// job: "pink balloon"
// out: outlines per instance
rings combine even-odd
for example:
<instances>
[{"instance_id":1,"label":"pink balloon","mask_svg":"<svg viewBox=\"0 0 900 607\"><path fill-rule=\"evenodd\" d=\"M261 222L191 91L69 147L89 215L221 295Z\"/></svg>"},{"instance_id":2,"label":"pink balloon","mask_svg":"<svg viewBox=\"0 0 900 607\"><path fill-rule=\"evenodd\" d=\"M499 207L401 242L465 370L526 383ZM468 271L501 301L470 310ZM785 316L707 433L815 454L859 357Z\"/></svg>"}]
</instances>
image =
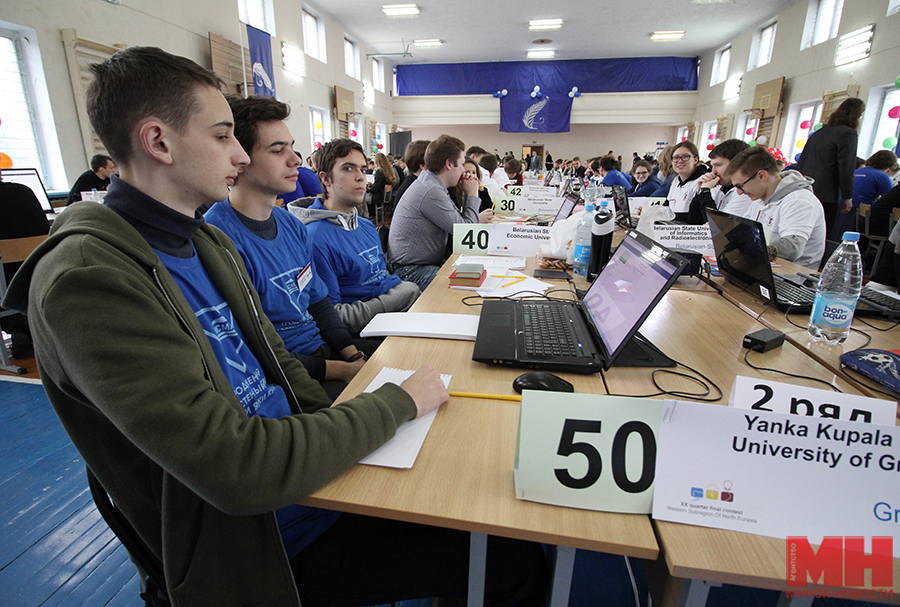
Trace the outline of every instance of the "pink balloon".
<instances>
[{"instance_id":1,"label":"pink balloon","mask_svg":"<svg viewBox=\"0 0 900 607\"><path fill-rule=\"evenodd\" d=\"M707 150L708 150L712 151L710 150L714 149L715 145L711 143L707 145Z\"/></svg>"},{"instance_id":2,"label":"pink balloon","mask_svg":"<svg viewBox=\"0 0 900 607\"><path fill-rule=\"evenodd\" d=\"M685 137L682 137L681 141L685 141L689 138Z\"/></svg>"},{"instance_id":3,"label":"pink balloon","mask_svg":"<svg viewBox=\"0 0 900 607\"><path fill-rule=\"evenodd\" d=\"M713 133L711 133L708 137L709 140L714 140L715 138L715 134Z\"/></svg>"},{"instance_id":4,"label":"pink balloon","mask_svg":"<svg viewBox=\"0 0 900 607\"><path fill-rule=\"evenodd\" d=\"M381 150L382 148L383 150L383 144L377 144L377 149Z\"/></svg>"},{"instance_id":5,"label":"pink balloon","mask_svg":"<svg viewBox=\"0 0 900 607\"><path fill-rule=\"evenodd\" d=\"M900 106L895 106L888 111L888 116L893 119L900 117Z\"/></svg>"},{"instance_id":6,"label":"pink balloon","mask_svg":"<svg viewBox=\"0 0 900 607\"><path fill-rule=\"evenodd\" d=\"M352 137L356 137L357 136L357 132L356 130L352 130L350 133L350 134Z\"/></svg>"},{"instance_id":7,"label":"pink balloon","mask_svg":"<svg viewBox=\"0 0 900 607\"><path fill-rule=\"evenodd\" d=\"M748 135L752 135L755 133L755 129L753 128L749 128L746 130L746 134Z\"/></svg>"},{"instance_id":8,"label":"pink balloon","mask_svg":"<svg viewBox=\"0 0 900 607\"><path fill-rule=\"evenodd\" d=\"M811 120L806 120L802 122L801 121L800 128L803 129L809 129L812 125L812 124Z\"/></svg>"},{"instance_id":9,"label":"pink balloon","mask_svg":"<svg viewBox=\"0 0 900 607\"><path fill-rule=\"evenodd\" d=\"M322 143L320 142L316 142L315 146L317 149L322 147Z\"/></svg>"}]
</instances>

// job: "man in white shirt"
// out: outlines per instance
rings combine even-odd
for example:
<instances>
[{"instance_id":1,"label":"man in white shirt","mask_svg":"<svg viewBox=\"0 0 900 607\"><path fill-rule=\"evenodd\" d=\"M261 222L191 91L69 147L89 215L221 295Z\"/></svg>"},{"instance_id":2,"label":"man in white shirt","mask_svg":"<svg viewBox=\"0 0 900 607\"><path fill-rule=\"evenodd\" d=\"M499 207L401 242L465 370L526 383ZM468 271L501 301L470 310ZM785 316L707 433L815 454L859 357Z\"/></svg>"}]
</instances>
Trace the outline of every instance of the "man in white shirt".
<instances>
[{"instance_id":1,"label":"man in white shirt","mask_svg":"<svg viewBox=\"0 0 900 607\"><path fill-rule=\"evenodd\" d=\"M750 147L746 142L738 139L729 139L715 146L709 154L712 171L697 178L697 192L690 204L688 223L696 225L701 225L707 222L704 208L714 208L735 215L744 216L751 204L751 199L745 194L735 188L727 171L730 162L736 155Z\"/></svg>"},{"instance_id":2,"label":"man in white shirt","mask_svg":"<svg viewBox=\"0 0 900 607\"><path fill-rule=\"evenodd\" d=\"M775 158L760 146L745 150L733 158L726 172L736 189L747 195L753 201L745 216L758 221L766 228L768 244L774 247L778 256L808 268L817 269L824 253L826 234L825 220L823 207L812 191L812 180L795 171L779 172Z\"/></svg>"}]
</instances>

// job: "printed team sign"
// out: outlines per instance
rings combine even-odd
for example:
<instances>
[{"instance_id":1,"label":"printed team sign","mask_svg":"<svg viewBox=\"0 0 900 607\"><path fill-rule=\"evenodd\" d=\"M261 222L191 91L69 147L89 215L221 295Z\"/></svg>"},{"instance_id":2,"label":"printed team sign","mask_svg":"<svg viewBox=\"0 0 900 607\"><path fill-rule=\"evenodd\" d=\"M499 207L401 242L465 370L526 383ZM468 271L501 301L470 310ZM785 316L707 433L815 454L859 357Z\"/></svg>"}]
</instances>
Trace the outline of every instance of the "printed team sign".
<instances>
[{"instance_id":1,"label":"printed team sign","mask_svg":"<svg viewBox=\"0 0 900 607\"><path fill-rule=\"evenodd\" d=\"M550 227L513 224L455 224L453 238L453 254L523 256L534 256L543 244L549 244L550 238Z\"/></svg>"},{"instance_id":2,"label":"printed team sign","mask_svg":"<svg viewBox=\"0 0 900 607\"><path fill-rule=\"evenodd\" d=\"M678 401L666 401L659 426L653 506L653 519L732 530L779 538L802 536L819 545L825 536L892 536L898 532L900 499L900 428L846 421ZM893 545L893 557L900 557L900 541Z\"/></svg>"},{"instance_id":3,"label":"printed team sign","mask_svg":"<svg viewBox=\"0 0 900 607\"><path fill-rule=\"evenodd\" d=\"M524 391L521 405L515 467L516 495L519 499L592 510L629 513L649 513L651 509L655 472L654 462L657 450L656 433L663 401L613 396L530 391Z\"/></svg>"},{"instance_id":4,"label":"printed team sign","mask_svg":"<svg viewBox=\"0 0 900 607\"><path fill-rule=\"evenodd\" d=\"M653 227L652 238L667 248L683 249L697 252L706 255L716 255L708 225L689 225L677 224L673 225L656 223Z\"/></svg>"}]
</instances>

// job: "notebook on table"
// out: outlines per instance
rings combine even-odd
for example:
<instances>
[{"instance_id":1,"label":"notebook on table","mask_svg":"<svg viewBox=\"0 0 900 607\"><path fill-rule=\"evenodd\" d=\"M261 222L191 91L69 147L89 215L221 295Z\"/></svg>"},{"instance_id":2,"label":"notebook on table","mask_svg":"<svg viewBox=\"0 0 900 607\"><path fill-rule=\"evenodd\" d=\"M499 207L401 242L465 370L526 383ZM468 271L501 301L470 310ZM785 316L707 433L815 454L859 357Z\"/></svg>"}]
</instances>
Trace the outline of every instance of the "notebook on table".
<instances>
[{"instance_id":1,"label":"notebook on table","mask_svg":"<svg viewBox=\"0 0 900 607\"><path fill-rule=\"evenodd\" d=\"M580 302L561 302L515 300L485 301L482 307L473 355L474 361L551 371L593 373L613 366L671 366L675 364L636 332L688 263L681 257L640 233L629 231Z\"/></svg>"}]
</instances>

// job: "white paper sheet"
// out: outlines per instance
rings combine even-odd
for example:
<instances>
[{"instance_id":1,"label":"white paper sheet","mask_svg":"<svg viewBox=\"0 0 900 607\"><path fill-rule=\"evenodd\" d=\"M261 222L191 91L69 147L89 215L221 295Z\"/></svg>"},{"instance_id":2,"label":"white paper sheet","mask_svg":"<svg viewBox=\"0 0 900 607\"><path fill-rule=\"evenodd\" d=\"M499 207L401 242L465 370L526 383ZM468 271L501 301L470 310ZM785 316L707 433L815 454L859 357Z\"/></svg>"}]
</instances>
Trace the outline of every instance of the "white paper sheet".
<instances>
[{"instance_id":1,"label":"white paper sheet","mask_svg":"<svg viewBox=\"0 0 900 607\"><path fill-rule=\"evenodd\" d=\"M394 437L378 449L358 462L363 464L397 468L411 468L414 463L437 413L437 409L422 417L405 423L397 430ZM413 374L415 370L405 370L385 367L381 370L367 387L365 391L370 392L380 387L386 383L400 384ZM441 374L441 378L444 384L448 389L452 375Z\"/></svg>"},{"instance_id":2,"label":"white paper sheet","mask_svg":"<svg viewBox=\"0 0 900 607\"><path fill-rule=\"evenodd\" d=\"M375 336L397 336L463 340L474 341L476 336L480 316L476 315L431 313L394 312L377 314L359 334L364 338Z\"/></svg>"},{"instance_id":3,"label":"white paper sheet","mask_svg":"<svg viewBox=\"0 0 900 607\"><path fill-rule=\"evenodd\" d=\"M486 256L460 255L456 262L452 265L457 266L466 263L479 263L485 266L485 268L499 268L523 270L526 266L526 258L523 256L514 257L494 256Z\"/></svg>"}]
</instances>

